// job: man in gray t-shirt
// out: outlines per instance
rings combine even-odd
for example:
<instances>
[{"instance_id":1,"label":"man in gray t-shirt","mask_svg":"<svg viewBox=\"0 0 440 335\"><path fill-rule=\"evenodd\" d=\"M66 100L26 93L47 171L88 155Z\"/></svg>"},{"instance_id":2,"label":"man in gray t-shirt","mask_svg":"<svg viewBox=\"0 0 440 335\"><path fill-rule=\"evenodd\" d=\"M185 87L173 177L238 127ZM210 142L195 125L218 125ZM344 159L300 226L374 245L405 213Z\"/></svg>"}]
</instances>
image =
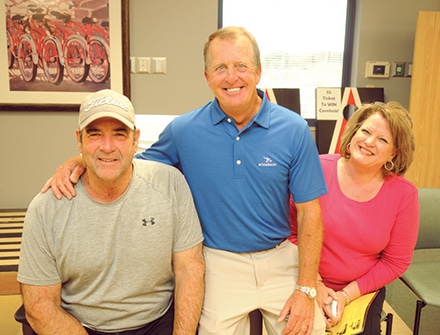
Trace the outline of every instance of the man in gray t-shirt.
<instances>
[{"instance_id":1,"label":"man in gray t-shirt","mask_svg":"<svg viewBox=\"0 0 440 335\"><path fill-rule=\"evenodd\" d=\"M195 334L204 296L204 261L202 251L203 237L191 194L185 179L177 169L158 162L133 160L140 134L136 127L133 107L127 98L111 90L102 90L87 97L80 108L77 136L78 148L88 169L77 185L77 196L71 200L65 198L58 200L50 194L37 194L28 208L24 228L18 278L21 284L27 319L35 332L41 335L52 333L73 334L132 333L135 329L137 334Z\"/></svg>"}]
</instances>

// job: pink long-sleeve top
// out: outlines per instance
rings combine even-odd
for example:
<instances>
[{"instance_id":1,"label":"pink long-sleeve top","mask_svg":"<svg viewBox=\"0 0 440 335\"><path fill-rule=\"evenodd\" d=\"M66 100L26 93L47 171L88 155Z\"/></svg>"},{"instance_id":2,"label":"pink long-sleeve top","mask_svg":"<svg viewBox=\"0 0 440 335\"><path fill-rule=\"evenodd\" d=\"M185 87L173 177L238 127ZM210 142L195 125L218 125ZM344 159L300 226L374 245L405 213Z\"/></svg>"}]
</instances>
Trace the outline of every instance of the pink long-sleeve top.
<instances>
[{"instance_id":1,"label":"pink long-sleeve top","mask_svg":"<svg viewBox=\"0 0 440 335\"><path fill-rule=\"evenodd\" d=\"M321 161L329 192L320 198L324 231L324 237L319 272L325 285L335 290L341 290L351 281L356 280L362 295L366 294L381 288L402 275L411 262L414 249L417 238L419 222L419 211L418 192L416 187L403 177L394 175L386 177L383 185L377 195L371 200L364 202L355 201L345 196L340 189L337 174L337 161L341 157L338 153L329 155L321 155ZM293 201L291 201L291 223L292 235L290 239L294 244L297 240L297 232L296 209Z\"/></svg>"}]
</instances>

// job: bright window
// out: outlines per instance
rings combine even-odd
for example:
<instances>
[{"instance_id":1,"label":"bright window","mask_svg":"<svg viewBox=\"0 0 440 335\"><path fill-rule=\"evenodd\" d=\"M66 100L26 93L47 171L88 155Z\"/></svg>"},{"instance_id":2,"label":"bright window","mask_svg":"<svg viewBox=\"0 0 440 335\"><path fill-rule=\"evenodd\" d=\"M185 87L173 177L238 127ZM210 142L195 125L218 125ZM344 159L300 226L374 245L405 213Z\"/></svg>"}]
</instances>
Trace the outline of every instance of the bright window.
<instances>
[{"instance_id":1,"label":"bright window","mask_svg":"<svg viewBox=\"0 0 440 335\"><path fill-rule=\"evenodd\" d=\"M220 26L243 26L255 36L260 48L262 64L262 76L259 87L264 88L300 88L301 113L304 118L315 119L315 88L320 87L341 87L342 78L347 4L347 0L220 0L220 7L221 19Z\"/></svg>"}]
</instances>

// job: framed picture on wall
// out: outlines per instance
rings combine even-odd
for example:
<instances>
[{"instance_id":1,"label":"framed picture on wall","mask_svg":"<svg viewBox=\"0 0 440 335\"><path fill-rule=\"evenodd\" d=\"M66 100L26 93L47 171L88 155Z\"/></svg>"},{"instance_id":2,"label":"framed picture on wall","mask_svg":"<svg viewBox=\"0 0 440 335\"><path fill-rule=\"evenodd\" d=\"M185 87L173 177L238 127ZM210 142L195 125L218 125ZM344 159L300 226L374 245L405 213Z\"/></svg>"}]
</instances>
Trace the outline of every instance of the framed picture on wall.
<instances>
[{"instance_id":1,"label":"framed picture on wall","mask_svg":"<svg viewBox=\"0 0 440 335\"><path fill-rule=\"evenodd\" d=\"M0 0L0 111L78 111L80 102L90 93L107 88L113 89L130 97L129 50L129 17L128 0L89 0L83 1L61 0L54 1L36 0Z\"/></svg>"}]
</instances>

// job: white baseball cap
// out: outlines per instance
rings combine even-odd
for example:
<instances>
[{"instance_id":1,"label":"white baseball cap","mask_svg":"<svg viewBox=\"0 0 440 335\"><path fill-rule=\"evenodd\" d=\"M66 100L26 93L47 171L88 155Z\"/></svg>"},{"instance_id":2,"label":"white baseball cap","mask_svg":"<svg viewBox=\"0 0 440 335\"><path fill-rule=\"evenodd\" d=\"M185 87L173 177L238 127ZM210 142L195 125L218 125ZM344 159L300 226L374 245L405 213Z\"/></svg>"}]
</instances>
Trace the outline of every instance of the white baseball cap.
<instances>
[{"instance_id":1,"label":"white baseball cap","mask_svg":"<svg viewBox=\"0 0 440 335\"><path fill-rule=\"evenodd\" d=\"M123 123L131 129L135 129L135 113L131 101L126 96L109 89L104 89L91 94L84 99L80 107L79 118L79 130L83 129L92 122L100 118L109 117L116 119Z\"/></svg>"}]
</instances>

